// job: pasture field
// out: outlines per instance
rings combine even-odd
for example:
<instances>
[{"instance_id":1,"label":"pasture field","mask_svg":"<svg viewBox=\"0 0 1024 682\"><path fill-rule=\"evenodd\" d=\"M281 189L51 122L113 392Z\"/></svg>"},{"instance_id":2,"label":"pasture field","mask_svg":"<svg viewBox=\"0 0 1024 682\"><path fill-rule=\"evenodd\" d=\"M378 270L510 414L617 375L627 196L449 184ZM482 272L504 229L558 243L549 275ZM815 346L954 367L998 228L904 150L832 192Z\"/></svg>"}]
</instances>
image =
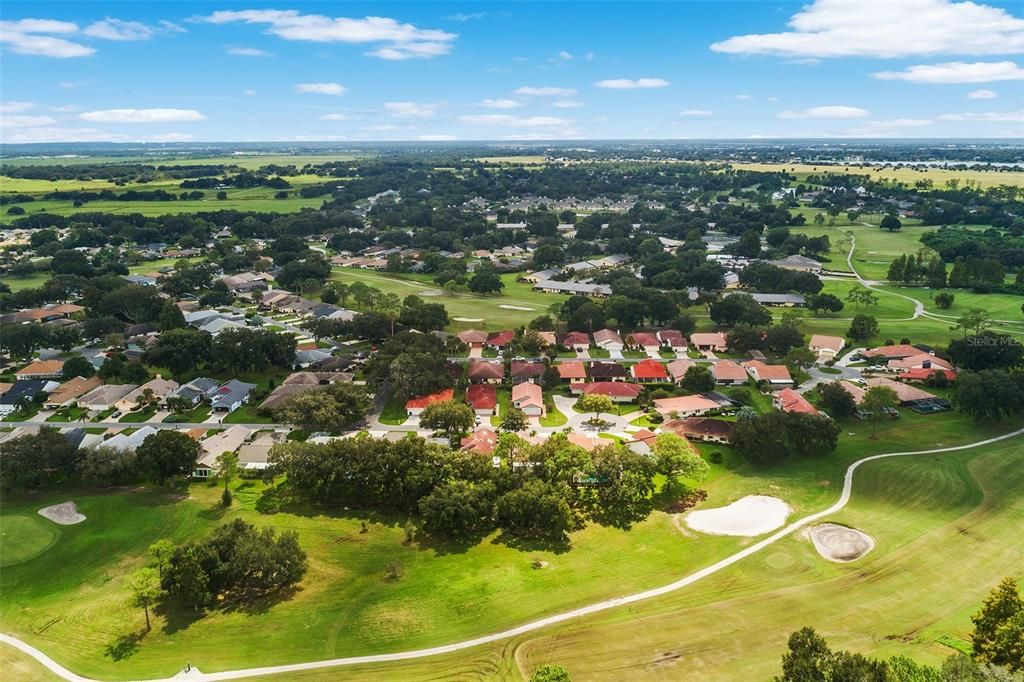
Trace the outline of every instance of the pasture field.
<instances>
[{"instance_id":1,"label":"pasture field","mask_svg":"<svg viewBox=\"0 0 1024 682\"><path fill-rule=\"evenodd\" d=\"M983 189L1003 185L1024 187L1024 171L1018 170L954 170L930 167L906 167L898 168L873 166L760 163L732 163L734 169L764 172L786 172L795 176L800 183L810 175L823 173L868 175L877 181L895 182L912 186L920 180L931 180L936 188L944 188L947 181L956 179L960 181L971 180Z\"/></svg>"},{"instance_id":2,"label":"pasture field","mask_svg":"<svg viewBox=\"0 0 1024 682\"><path fill-rule=\"evenodd\" d=\"M158 155L154 154L133 156L21 157L5 158L0 160L0 164L18 166L126 164L144 164L156 166L167 165L199 165L230 164L249 169L255 169L267 165L294 165L298 167L308 164L318 164L333 161L345 161L376 156L371 152L327 152L320 154L243 153L218 156L186 156L178 154Z\"/></svg>"},{"instance_id":3,"label":"pasture field","mask_svg":"<svg viewBox=\"0 0 1024 682\"><path fill-rule=\"evenodd\" d=\"M235 506L221 509L217 484L199 483L177 490L62 493L4 501L2 513L28 515L47 503L74 499L88 521L59 529L59 541L33 559L6 569L0 605L1 629L39 647L80 674L116 680L174 674L187 660L204 671L393 651L457 641L605 598L663 584L739 550L751 540L683 533L668 515L658 512L629 531L593 526L572 535L572 548L512 547L491 536L471 547L421 541L405 546L401 520L363 511L294 509L261 514L275 494L261 483L236 482ZM879 546L860 563L844 566L821 561L807 542L790 538L694 587L666 596L663 601L642 603L461 655L388 666L322 671L317 679L365 679L368 674L412 679L471 661L490 660L480 676L514 677L513 666L560 662L581 679L621 677L623 666L639 674L661 652L672 651L719 679L750 669L767 678L789 630L811 623L842 646L935 656L934 635L962 635L959 624L1020 551L1016 536L1024 508L1018 493L1024 483L1024 451L1013 441L963 453L873 464L858 473L853 505L835 518L873 534ZM125 605L124 575L143 563L147 545L164 536L180 543L206 534L218 524L236 517L297 532L310 557L310 570L297 593L243 610L211 613L200 619L173 608L158 608L152 632L136 642L143 614ZM847 463L874 452L953 445L1004 432L1010 425L978 425L954 413L923 416L906 412L902 420L881 425L875 441L861 423L848 424L836 454L822 459L794 461L779 469L753 470L724 446L724 464L712 466L706 506L720 506L752 492L786 499L798 517L834 502ZM905 633L902 619L926 613L937 608L946 620L929 626L928 637L888 642L883 635ZM880 602L903 589L913 595L880 614ZM387 581L384 568L395 560L405 568L401 580ZM650 669L670 678L680 670L655 666ZM946 581L936 578L953 564L959 571ZM545 569L532 569L534 558L549 562ZM782 618L782 627L767 628L770 618Z\"/></svg>"}]
</instances>

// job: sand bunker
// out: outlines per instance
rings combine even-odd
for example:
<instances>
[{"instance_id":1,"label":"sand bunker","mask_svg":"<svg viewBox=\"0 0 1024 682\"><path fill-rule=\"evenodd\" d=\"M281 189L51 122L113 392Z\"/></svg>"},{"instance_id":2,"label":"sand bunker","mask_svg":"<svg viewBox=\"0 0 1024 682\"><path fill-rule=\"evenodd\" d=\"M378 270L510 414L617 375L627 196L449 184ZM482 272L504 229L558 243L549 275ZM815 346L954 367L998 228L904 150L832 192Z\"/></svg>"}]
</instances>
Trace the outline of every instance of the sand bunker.
<instances>
[{"instance_id":1,"label":"sand bunker","mask_svg":"<svg viewBox=\"0 0 1024 682\"><path fill-rule=\"evenodd\" d=\"M444 295L442 291L437 289L425 289L418 292L417 293L418 296L432 297Z\"/></svg>"},{"instance_id":2,"label":"sand bunker","mask_svg":"<svg viewBox=\"0 0 1024 682\"><path fill-rule=\"evenodd\" d=\"M498 304L499 309L500 308L512 310L527 311L534 311L535 308L524 306L520 306L508 304Z\"/></svg>"},{"instance_id":3,"label":"sand bunker","mask_svg":"<svg viewBox=\"0 0 1024 682\"><path fill-rule=\"evenodd\" d=\"M457 317L453 317L452 320L462 322L483 322L482 318L475 318Z\"/></svg>"},{"instance_id":4,"label":"sand bunker","mask_svg":"<svg viewBox=\"0 0 1024 682\"><path fill-rule=\"evenodd\" d=\"M86 521L86 516L78 512L76 504L72 500L64 503L48 506L37 511L40 515L60 525L72 525Z\"/></svg>"},{"instance_id":5,"label":"sand bunker","mask_svg":"<svg viewBox=\"0 0 1024 682\"><path fill-rule=\"evenodd\" d=\"M815 548L822 557L830 561L839 562L849 562L860 558L873 549L875 543L872 537L859 530L835 524L827 523L814 526L807 532Z\"/></svg>"},{"instance_id":6,"label":"sand bunker","mask_svg":"<svg viewBox=\"0 0 1024 682\"><path fill-rule=\"evenodd\" d=\"M754 495L744 497L724 507L694 511L685 516L686 524L692 529L709 534L754 537L782 527L791 511L790 507L780 499L768 496Z\"/></svg>"}]
</instances>

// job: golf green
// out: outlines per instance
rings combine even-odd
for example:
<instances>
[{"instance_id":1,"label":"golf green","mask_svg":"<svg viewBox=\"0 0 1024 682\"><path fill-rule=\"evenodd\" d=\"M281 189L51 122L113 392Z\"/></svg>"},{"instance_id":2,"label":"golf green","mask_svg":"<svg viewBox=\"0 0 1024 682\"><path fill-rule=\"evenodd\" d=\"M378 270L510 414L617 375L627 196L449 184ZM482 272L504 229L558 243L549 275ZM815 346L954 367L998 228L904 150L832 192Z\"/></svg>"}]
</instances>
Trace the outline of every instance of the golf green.
<instances>
[{"instance_id":1,"label":"golf green","mask_svg":"<svg viewBox=\"0 0 1024 682\"><path fill-rule=\"evenodd\" d=\"M59 530L41 518L35 518L26 515L0 516L0 567L7 567L25 562L44 552L56 542L59 536Z\"/></svg>"}]
</instances>

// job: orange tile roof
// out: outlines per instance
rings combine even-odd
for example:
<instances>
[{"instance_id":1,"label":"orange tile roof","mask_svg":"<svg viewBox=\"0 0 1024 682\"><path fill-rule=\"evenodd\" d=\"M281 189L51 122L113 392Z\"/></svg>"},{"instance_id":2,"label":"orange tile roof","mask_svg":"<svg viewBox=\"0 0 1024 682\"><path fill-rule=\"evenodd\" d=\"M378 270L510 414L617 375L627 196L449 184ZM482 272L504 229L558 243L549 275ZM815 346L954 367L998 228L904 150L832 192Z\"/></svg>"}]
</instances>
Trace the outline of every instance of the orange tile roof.
<instances>
[{"instance_id":1,"label":"orange tile roof","mask_svg":"<svg viewBox=\"0 0 1024 682\"><path fill-rule=\"evenodd\" d=\"M454 389L448 388L435 393L414 398L407 401L406 406L407 409L424 408L436 403L452 400L454 396Z\"/></svg>"}]
</instances>

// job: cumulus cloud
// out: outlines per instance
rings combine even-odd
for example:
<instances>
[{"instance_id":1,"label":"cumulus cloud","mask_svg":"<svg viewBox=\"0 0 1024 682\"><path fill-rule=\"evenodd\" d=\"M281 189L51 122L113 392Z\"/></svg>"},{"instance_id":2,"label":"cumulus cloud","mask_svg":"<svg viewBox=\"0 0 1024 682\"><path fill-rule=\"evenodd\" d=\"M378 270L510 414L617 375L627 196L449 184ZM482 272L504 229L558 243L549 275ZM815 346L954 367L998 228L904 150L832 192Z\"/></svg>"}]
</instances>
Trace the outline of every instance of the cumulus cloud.
<instances>
[{"instance_id":1,"label":"cumulus cloud","mask_svg":"<svg viewBox=\"0 0 1024 682\"><path fill-rule=\"evenodd\" d=\"M500 99L485 99L479 102L479 106L497 109L508 109L517 108L523 106L521 102L511 99Z\"/></svg>"},{"instance_id":2,"label":"cumulus cloud","mask_svg":"<svg viewBox=\"0 0 1024 682\"><path fill-rule=\"evenodd\" d=\"M816 0L789 18L788 25L792 30L786 32L735 36L711 45L713 51L734 54L756 54L799 58L862 57L896 58L917 55L963 54L969 55L1016 54L1024 52L1024 19L1018 19L1004 9L969 1L933 0L873 3L867 11L862 4L843 0Z\"/></svg>"},{"instance_id":3,"label":"cumulus cloud","mask_svg":"<svg viewBox=\"0 0 1024 682\"><path fill-rule=\"evenodd\" d=\"M0 103L0 113L16 113L29 110L35 107L35 104L31 102L15 101L5 101Z\"/></svg>"},{"instance_id":4,"label":"cumulus cloud","mask_svg":"<svg viewBox=\"0 0 1024 682\"><path fill-rule=\"evenodd\" d=\"M452 141L457 139L455 135L447 134L427 134L423 135L419 135L416 140L425 141Z\"/></svg>"},{"instance_id":5,"label":"cumulus cloud","mask_svg":"<svg viewBox=\"0 0 1024 682\"><path fill-rule=\"evenodd\" d=\"M599 88L612 89L642 89L661 88L670 85L669 81L659 78L640 78L638 79L611 79L598 81L595 86Z\"/></svg>"},{"instance_id":6,"label":"cumulus cloud","mask_svg":"<svg viewBox=\"0 0 1024 682\"><path fill-rule=\"evenodd\" d=\"M243 95L244 95L249 97L257 95L257 91L253 89L248 89L243 91Z\"/></svg>"},{"instance_id":7,"label":"cumulus cloud","mask_svg":"<svg viewBox=\"0 0 1024 682\"><path fill-rule=\"evenodd\" d=\"M569 88L553 87L540 87L524 86L515 90L515 94L523 96L540 96L563 97L570 97L577 94L577 90Z\"/></svg>"},{"instance_id":8,"label":"cumulus cloud","mask_svg":"<svg viewBox=\"0 0 1024 682\"><path fill-rule=\"evenodd\" d=\"M1024 122L1024 109L1007 112L989 112L973 113L945 114L938 117L942 120L949 121L984 122Z\"/></svg>"},{"instance_id":9,"label":"cumulus cloud","mask_svg":"<svg viewBox=\"0 0 1024 682\"><path fill-rule=\"evenodd\" d=\"M294 86L294 92L308 94L320 94L338 96L342 95L346 91L345 87L337 83L330 82L324 83L299 83Z\"/></svg>"},{"instance_id":10,"label":"cumulus cloud","mask_svg":"<svg viewBox=\"0 0 1024 682\"><path fill-rule=\"evenodd\" d=\"M973 63L953 62L931 65L913 65L902 71L886 71L873 73L871 77L882 80L898 80L918 83L939 84L962 83L980 83L996 81L1024 79L1024 69L1010 60L1000 62L977 62Z\"/></svg>"},{"instance_id":11,"label":"cumulus cloud","mask_svg":"<svg viewBox=\"0 0 1024 682\"><path fill-rule=\"evenodd\" d=\"M476 114L460 116L460 121L470 124L477 124L522 127L543 127L566 126L571 125L572 121L564 118L548 116L517 116L506 114Z\"/></svg>"},{"instance_id":12,"label":"cumulus cloud","mask_svg":"<svg viewBox=\"0 0 1024 682\"><path fill-rule=\"evenodd\" d=\"M57 58L72 58L89 56L97 52L94 48L78 43L61 36L73 35L79 31L78 25L70 22L29 18L15 21L0 21L0 42L10 51L18 54L42 56Z\"/></svg>"},{"instance_id":13,"label":"cumulus cloud","mask_svg":"<svg viewBox=\"0 0 1024 682\"><path fill-rule=\"evenodd\" d=\"M385 102L384 109L396 117L405 118L431 118L437 115L438 111L446 104L444 102L428 103L423 103L408 101L400 101L398 102Z\"/></svg>"},{"instance_id":14,"label":"cumulus cloud","mask_svg":"<svg viewBox=\"0 0 1024 682\"><path fill-rule=\"evenodd\" d=\"M478 12L476 13L458 13L448 16L447 18L455 21L464 22L482 19L489 14L486 12Z\"/></svg>"},{"instance_id":15,"label":"cumulus cloud","mask_svg":"<svg viewBox=\"0 0 1024 682\"><path fill-rule=\"evenodd\" d=\"M226 49L227 53L232 55L250 57L259 57L270 56L271 53L258 48L244 47L230 47Z\"/></svg>"},{"instance_id":16,"label":"cumulus cloud","mask_svg":"<svg viewBox=\"0 0 1024 682\"><path fill-rule=\"evenodd\" d=\"M137 41L148 40L161 30L137 21L128 21L107 17L106 19L92 23L83 30L83 34L95 38L116 41Z\"/></svg>"},{"instance_id":17,"label":"cumulus cloud","mask_svg":"<svg viewBox=\"0 0 1024 682\"><path fill-rule=\"evenodd\" d=\"M345 17L331 17L314 14L301 14L298 10L249 9L220 11L194 20L215 24L240 23L268 25L266 32L284 39L325 43L336 42L351 44L378 44L365 55L391 60L401 60L415 58L429 58L450 53L456 34L436 29L422 29L410 23L401 23L392 18L380 17L351 18Z\"/></svg>"},{"instance_id":18,"label":"cumulus cloud","mask_svg":"<svg viewBox=\"0 0 1024 682\"><path fill-rule=\"evenodd\" d=\"M348 120L349 117L347 115L340 113L331 113L320 116L320 120L329 121L341 121Z\"/></svg>"},{"instance_id":19,"label":"cumulus cloud","mask_svg":"<svg viewBox=\"0 0 1024 682\"><path fill-rule=\"evenodd\" d=\"M563 60L568 61L574 58L572 54L567 51L563 51L558 52L558 57Z\"/></svg>"},{"instance_id":20,"label":"cumulus cloud","mask_svg":"<svg viewBox=\"0 0 1024 682\"><path fill-rule=\"evenodd\" d=\"M752 99L751 95L747 94L738 94L734 96L735 99L741 101L748 101Z\"/></svg>"},{"instance_id":21,"label":"cumulus cloud","mask_svg":"<svg viewBox=\"0 0 1024 682\"><path fill-rule=\"evenodd\" d=\"M10 115L5 114L0 117L0 127L5 128L25 128L51 125L56 122L52 117L46 116Z\"/></svg>"},{"instance_id":22,"label":"cumulus cloud","mask_svg":"<svg viewBox=\"0 0 1024 682\"><path fill-rule=\"evenodd\" d=\"M584 102L573 100L558 100L554 102L553 101L552 106L556 108L576 108L584 106Z\"/></svg>"},{"instance_id":23,"label":"cumulus cloud","mask_svg":"<svg viewBox=\"0 0 1024 682\"><path fill-rule=\"evenodd\" d=\"M207 117L198 111L189 109L158 108L142 109L124 108L83 112L79 117L83 120L102 123L146 124L154 123L202 121Z\"/></svg>"},{"instance_id":24,"label":"cumulus cloud","mask_svg":"<svg viewBox=\"0 0 1024 682\"><path fill-rule=\"evenodd\" d=\"M689 109L680 112L680 116L691 117L702 117L711 116L713 112L708 110L694 109Z\"/></svg>"},{"instance_id":25,"label":"cumulus cloud","mask_svg":"<svg viewBox=\"0 0 1024 682\"><path fill-rule=\"evenodd\" d=\"M826 106L819 106L797 111L791 110L783 111L777 114L777 118L788 119L805 119L809 118L840 119L859 118L868 116L869 112L863 108L840 105L830 105Z\"/></svg>"},{"instance_id":26,"label":"cumulus cloud","mask_svg":"<svg viewBox=\"0 0 1024 682\"><path fill-rule=\"evenodd\" d=\"M978 90L972 91L967 94L967 98L973 100L980 100L993 99L997 97L997 93L991 90L985 89L980 89Z\"/></svg>"}]
</instances>

